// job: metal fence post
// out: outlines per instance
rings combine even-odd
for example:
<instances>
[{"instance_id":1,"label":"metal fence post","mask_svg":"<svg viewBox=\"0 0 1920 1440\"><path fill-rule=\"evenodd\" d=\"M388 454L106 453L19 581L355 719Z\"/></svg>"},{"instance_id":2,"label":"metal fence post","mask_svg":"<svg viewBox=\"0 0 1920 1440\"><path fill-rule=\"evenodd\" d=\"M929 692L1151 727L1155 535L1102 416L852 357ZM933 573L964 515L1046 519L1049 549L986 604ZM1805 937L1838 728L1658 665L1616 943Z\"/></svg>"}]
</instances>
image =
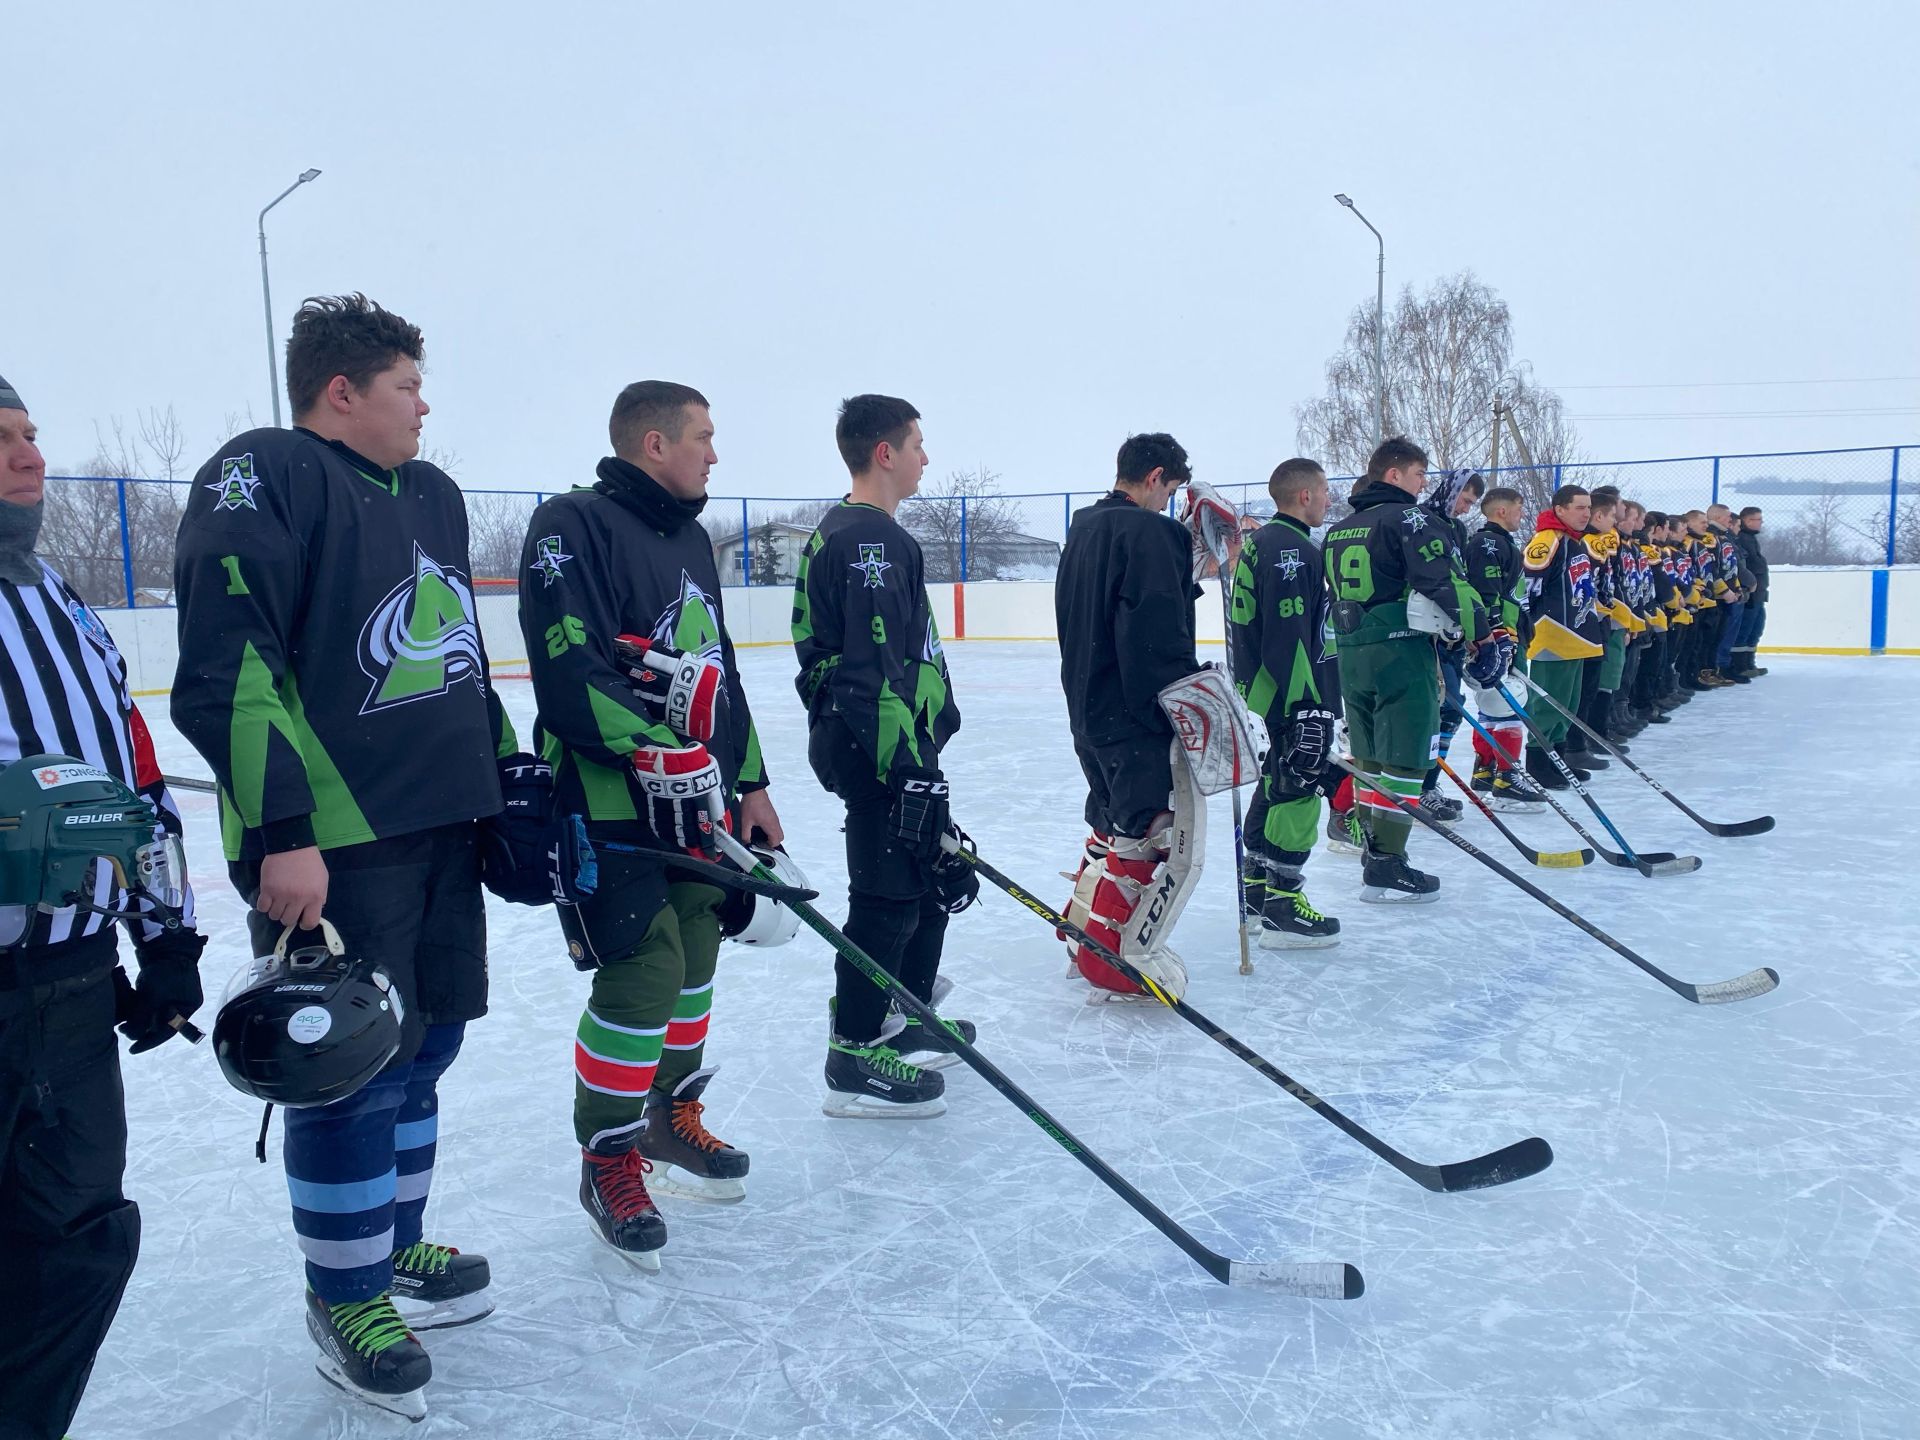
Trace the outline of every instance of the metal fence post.
<instances>
[{"instance_id":1,"label":"metal fence post","mask_svg":"<svg viewBox=\"0 0 1920 1440\"><path fill-rule=\"evenodd\" d=\"M126 479L115 481L117 487L118 511L126 601L128 608L136 608L137 602L134 579L134 567L132 554Z\"/></svg>"},{"instance_id":2,"label":"metal fence post","mask_svg":"<svg viewBox=\"0 0 1920 1440\"><path fill-rule=\"evenodd\" d=\"M752 584L751 558L750 551L751 546L749 521L748 500L743 496L740 501L740 509L742 533L741 548L741 569L743 585L748 586Z\"/></svg>"},{"instance_id":3,"label":"metal fence post","mask_svg":"<svg viewBox=\"0 0 1920 1440\"><path fill-rule=\"evenodd\" d=\"M1719 504L1721 457L1715 455L1712 461L1711 496L1711 504Z\"/></svg>"},{"instance_id":4,"label":"metal fence post","mask_svg":"<svg viewBox=\"0 0 1920 1440\"><path fill-rule=\"evenodd\" d=\"M1893 446L1889 488L1889 508L1886 550L1886 564L1891 566L1897 563L1897 516L1901 447Z\"/></svg>"},{"instance_id":5,"label":"metal fence post","mask_svg":"<svg viewBox=\"0 0 1920 1440\"><path fill-rule=\"evenodd\" d=\"M970 578L968 571L968 516L966 495L959 498L960 513L959 518L959 579L963 582Z\"/></svg>"},{"instance_id":6,"label":"metal fence post","mask_svg":"<svg viewBox=\"0 0 1920 1440\"><path fill-rule=\"evenodd\" d=\"M1062 530L1063 546L1071 523L1071 491L1062 494L1063 506L1063 526Z\"/></svg>"}]
</instances>

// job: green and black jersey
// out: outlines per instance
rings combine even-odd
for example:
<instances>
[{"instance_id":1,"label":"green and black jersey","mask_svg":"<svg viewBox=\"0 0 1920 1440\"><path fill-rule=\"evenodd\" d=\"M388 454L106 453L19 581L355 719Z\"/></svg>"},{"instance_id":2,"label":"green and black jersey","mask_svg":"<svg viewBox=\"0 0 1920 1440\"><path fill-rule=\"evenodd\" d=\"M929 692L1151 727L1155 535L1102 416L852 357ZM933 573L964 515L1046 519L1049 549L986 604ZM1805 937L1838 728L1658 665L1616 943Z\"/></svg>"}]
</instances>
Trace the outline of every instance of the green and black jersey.
<instances>
[{"instance_id":1,"label":"green and black jersey","mask_svg":"<svg viewBox=\"0 0 1920 1440\"><path fill-rule=\"evenodd\" d=\"M1511 630L1525 643L1524 622L1525 578L1520 549L1512 533L1489 520L1469 540L1466 552L1469 580L1493 621Z\"/></svg>"},{"instance_id":2,"label":"green and black jersey","mask_svg":"<svg viewBox=\"0 0 1920 1440\"><path fill-rule=\"evenodd\" d=\"M812 726L831 713L841 717L874 761L876 777L885 779L903 752L909 763L930 767L960 725L939 633L925 588L923 559L918 543L884 510L848 498L829 511L805 546L795 581L792 632L800 668L796 685Z\"/></svg>"},{"instance_id":3,"label":"green and black jersey","mask_svg":"<svg viewBox=\"0 0 1920 1440\"><path fill-rule=\"evenodd\" d=\"M539 713L536 744L554 769L557 804L595 821L636 819L638 813L628 779L631 753L641 745L683 746L688 742L646 711L614 653L615 637L632 633L672 649L719 660L727 681L708 748L730 796L766 786L760 748L726 626L710 537L696 519L706 501L678 501L638 467L612 457L600 461L596 485L553 496L534 511L524 548L520 581L520 616Z\"/></svg>"},{"instance_id":4,"label":"green and black jersey","mask_svg":"<svg viewBox=\"0 0 1920 1440\"><path fill-rule=\"evenodd\" d=\"M1282 513L1245 540L1233 576L1231 599L1231 660L1238 687L1250 710L1261 717L1275 736L1293 712L1306 707L1340 711L1339 677L1322 553L1301 521Z\"/></svg>"},{"instance_id":5,"label":"green and black jersey","mask_svg":"<svg viewBox=\"0 0 1920 1440\"><path fill-rule=\"evenodd\" d=\"M469 573L467 517L461 493L447 474L419 460L390 471L306 430L258 429L237 436L197 473L178 535L174 569L180 654L170 704L175 724L210 765L219 784L225 854L237 860L247 831L267 853L313 845L336 848L490 815L502 808L494 758L515 749L514 736L490 682Z\"/></svg>"},{"instance_id":6,"label":"green and black jersey","mask_svg":"<svg viewBox=\"0 0 1920 1440\"><path fill-rule=\"evenodd\" d=\"M1335 601L1358 605L1362 613L1356 628L1341 627L1340 645L1368 644L1421 633L1407 623L1407 601L1416 591L1434 602L1461 629L1463 642L1472 645L1488 632L1486 613L1466 574L1450 522L1417 504L1404 491L1383 481L1365 482L1353 495L1351 515L1330 529L1325 539L1325 563Z\"/></svg>"}]
</instances>

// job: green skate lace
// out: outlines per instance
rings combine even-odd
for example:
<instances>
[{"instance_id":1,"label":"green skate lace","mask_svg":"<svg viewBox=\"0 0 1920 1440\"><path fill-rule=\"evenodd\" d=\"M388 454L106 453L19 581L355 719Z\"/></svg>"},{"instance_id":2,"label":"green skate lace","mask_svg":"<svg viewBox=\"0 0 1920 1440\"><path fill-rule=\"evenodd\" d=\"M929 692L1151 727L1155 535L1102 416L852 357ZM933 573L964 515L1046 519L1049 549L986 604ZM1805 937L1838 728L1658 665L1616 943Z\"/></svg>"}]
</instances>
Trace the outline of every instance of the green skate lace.
<instances>
[{"instance_id":1,"label":"green skate lace","mask_svg":"<svg viewBox=\"0 0 1920 1440\"><path fill-rule=\"evenodd\" d=\"M411 1332L394 1308L389 1295L382 1295L369 1300L327 1307L333 1324L347 1344L362 1355L374 1356L411 1337Z\"/></svg>"},{"instance_id":2,"label":"green skate lace","mask_svg":"<svg viewBox=\"0 0 1920 1440\"><path fill-rule=\"evenodd\" d=\"M1306 920L1316 922L1324 920L1325 916L1309 903L1303 893L1296 891L1292 892L1277 892L1291 899L1296 915Z\"/></svg>"},{"instance_id":3,"label":"green skate lace","mask_svg":"<svg viewBox=\"0 0 1920 1440\"><path fill-rule=\"evenodd\" d=\"M393 1261L394 1267L420 1273L441 1273L447 1270L453 1255L459 1253L454 1248L419 1240L402 1252L396 1252Z\"/></svg>"},{"instance_id":4,"label":"green skate lace","mask_svg":"<svg viewBox=\"0 0 1920 1440\"><path fill-rule=\"evenodd\" d=\"M917 1081L922 1073L919 1068L905 1063L901 1058L899 1052L889 1046L876 1044L867 1049L867 1063L871 1068L890 1078L905 1081Z\"/></svg>"}]
</instances>

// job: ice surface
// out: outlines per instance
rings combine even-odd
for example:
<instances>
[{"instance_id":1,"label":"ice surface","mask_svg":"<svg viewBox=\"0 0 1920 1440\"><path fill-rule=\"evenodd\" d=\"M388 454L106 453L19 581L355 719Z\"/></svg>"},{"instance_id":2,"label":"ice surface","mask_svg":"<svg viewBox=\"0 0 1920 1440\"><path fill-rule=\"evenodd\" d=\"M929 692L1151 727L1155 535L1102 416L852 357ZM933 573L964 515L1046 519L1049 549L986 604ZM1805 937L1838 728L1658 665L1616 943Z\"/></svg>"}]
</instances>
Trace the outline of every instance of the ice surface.
<instances>
[{"instance_id":1,"label":"ice surface","mask_svg":"<svg viewBox=\"0 0 1920 1440\"><path fill-rule=\"evenodd\" d=\"M1415 1158L1440 1163L1539 1133L1559 1157L1541 1177L1463 1196L1426 1194L1165 1010L1085 1004L1047 927L993 890L950 931L951 1012L979 1021L983 1050L1204 1243L1240 1260L1357 1262L1370 1288L1357 1302L1308 1302L1219 1286L964 1068L948 1072L950 1112L933 1122L831 1121L819 1114L830 952L810 935L777 952L724 951L709 1056L723 1067L708 1095L712 1128L754 1155L747 1202L722 1209L664 1200L672 1232L662 1273L646 1277L596 1247L579 1210L569 1116L571 1038L586 986L564 957L551 913L491 904L493 1006L447 1079L430 1236L489 1255L500 1309L484 1323L427 1337L438 1371L420 1427L353 1406L313 1374L280 1167L250 1156L259 1111L222 1083L208 1050L175 1044L125 1063L132 1136L127 1184L146 1220L142 1258L74 1428L84 1440L252 1437L1268 1436L1359 1437L1884 1437L1920 1435L1920 967L1912 849L1920 664L1768 657L1773 674L1752 687L1703 697L1635 747L1635 756L1711 819L1777 814L1775 833L1717 841L1617 768L1593 786L1634 844L1705 856L1698 875L1653 881L1602 866L1530 877L1677 975L1709 982L1770 962L1783 973L1774 995L1696 1009L1431 836L1415 834L1416 860L1443 876L1443 901L1416 909L1359 906L1356 861L1316 854L1308 891L1346 926L1341 947L1260 957L1254 977L1235 973L1228 798L1214 798L1207 877L1178 930L1197 1006ZM966 727L947 754L958 816L1000 868L1051 897L1078 853L1081 795L1047 644L958 644L951 657ZM829 915L845 913L837 812L807 774L788 651L743 652L781 811ZM223 882L210 798L184 795L208 933L208 993L244 955L239 903ZM148 702L169 770L206 773ZM1551 814L1513 821L1536 846L1574 843ZM1464 831L1508 864L1519 858L1471 811ZM516 723L531 719L528 686L506 684Z\"/></svg>"}]
</instances>

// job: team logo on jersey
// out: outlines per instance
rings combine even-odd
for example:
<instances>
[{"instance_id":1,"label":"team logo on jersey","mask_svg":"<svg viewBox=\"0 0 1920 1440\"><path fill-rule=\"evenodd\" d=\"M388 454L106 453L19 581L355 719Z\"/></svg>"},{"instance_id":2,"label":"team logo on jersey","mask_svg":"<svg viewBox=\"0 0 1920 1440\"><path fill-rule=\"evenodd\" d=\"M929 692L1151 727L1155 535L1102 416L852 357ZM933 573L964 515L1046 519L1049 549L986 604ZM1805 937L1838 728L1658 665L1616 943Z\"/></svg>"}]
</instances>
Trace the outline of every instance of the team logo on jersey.
<instances>
[{"instance_id":1,"label":"team logo on jersey","mask_svg":"<svg viewBox=\"0 0 1920 1440\"><path fill-rule=\"evenodd\" d=\"M367 714L448 692L454 685L471 679L484 693L486 682L472 588L460 571L442 566L415 543L413 574L389 591L363 625L358 642L358 661L372 684L360 713Z\"/></svg>"},{"instance_id":2,"label":"team logo on jersey","mask_svg":"<svg viewBox=\"0 0 1920 1440\"><path fill-rule=\"evenodd\" d=\"M77 630L104 654L116 654L116 649L104 624L86 604L76 598L68 603L68 613Z\"/></svg>"},{"instance_id":3,"label":"team logo on jersey","mask_svg":"<svg viewBox=\"0 0 1920 1440\"><path fill-rule=\"evenodd\" d=\"M683 570L680 577L679 595L652 625L649 637L655 644L706 658L720 658L722 647L718 604Z\"/></svg>"},{"instance_id":4,"label":"team logo on jersey","mask_svg":"<svg viewBox=\"0 0 1920 1440\"><path fill-rule=\"evenodd\" d=\"M574 557L562 550L560 537L555 534L540 538L536 543L537 557L529 568L535 572L543 575L543 586L549 586L556 580L563 578L562 566Z\"/></svg>"},{"instance_id":5,"label":"team logo on jersey","mask_svg":"<svg viewBox=\"0 0 1920 1440\"><path fill-rule=\"evenodd\" d=\"M1427 527L1428 521L1426 513L1419 507L1410 507L1404 513L1404 525L1409 533L1417 533Z\"/></svg>"},{"instance_id":6,"label":"team logo on jersey","mask_svg":"<svg viewBox=\"0 0 1920 1440\"><path fill-rule=\"evenodd\" d=\"M236 510L243 508L258 511L254 493L261 482L255 473L253 456L250 452L241 456L222 459L219 479L204 486L217 495L215 510Z\"/></svg>"},{"instance_id":7,"label":"team logo on jersey","mask_svg":"<svg viewBox=\"0 0 1920 1440\"><path fill-rule=\"evenodd\" d=\"M884 557L884 543L863 543L858 546L859 560L849 567L864 574L865 588L884 588L884 572L891 567Z\"/></svg>"},{"instance_id":8,"label":"team logo on jersey","mask_svg":"<svg viewBox=\"0 0 1920 1440\"><path fill-rule=\"evenodd\" d=\"M1306 563L1301 559L1300 552L1296 549L1290 549L1282 552L1274 564L1286 580L1291 583Z\"/></svg>"},{"instance_id":9,"label":"team logo on jersey","mask_svg":"<svg viewBox=\"0 0 1920 1440\"><path fill-rule=\"evenodd\" d=\"M1597 605L1597 596L1590 558L1584 553L1576 550L1569 558L1567 574L1567 586L1576 626L1594 615Z\"/></svg>"}]
</instances>

